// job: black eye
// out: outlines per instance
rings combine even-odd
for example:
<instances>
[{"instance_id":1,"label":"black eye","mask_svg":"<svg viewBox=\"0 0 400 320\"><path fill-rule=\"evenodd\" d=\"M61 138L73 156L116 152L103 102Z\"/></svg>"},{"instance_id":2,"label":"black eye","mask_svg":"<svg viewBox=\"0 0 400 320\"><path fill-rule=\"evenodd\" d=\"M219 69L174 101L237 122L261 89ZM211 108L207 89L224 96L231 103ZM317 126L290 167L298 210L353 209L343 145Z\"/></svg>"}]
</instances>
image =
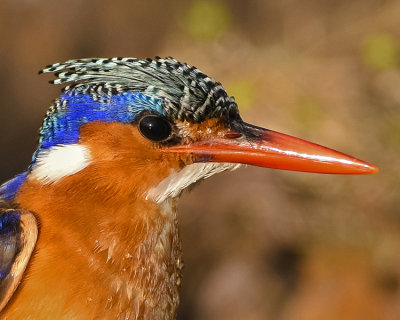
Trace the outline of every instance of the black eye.
<instances>
[{"instance_id":1,"label":"black eye","mask_svg":"<svg viewBox=\"0 0 400 320\"><path fill-rule=\"evenodd\" d=\"M161 117L153 115L149 115L142 118L139 123L139 130L143 136L150 140L154 142L160 142L167 139L171 135L172 129L170 123L165 119Z\"/></svg>"}]
</instances>

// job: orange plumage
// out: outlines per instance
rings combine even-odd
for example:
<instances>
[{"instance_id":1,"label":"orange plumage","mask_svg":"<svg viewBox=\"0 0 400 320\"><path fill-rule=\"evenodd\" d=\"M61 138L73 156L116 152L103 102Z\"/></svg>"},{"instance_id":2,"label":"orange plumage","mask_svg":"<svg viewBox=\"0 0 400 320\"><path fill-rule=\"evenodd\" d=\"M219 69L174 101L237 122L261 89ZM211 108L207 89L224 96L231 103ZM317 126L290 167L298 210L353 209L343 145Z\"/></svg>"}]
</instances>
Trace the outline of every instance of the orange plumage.
<instances>
[{"instance_id":1,"label":"orange plumage","mask_svg":"<svg viewBox=\"0 0 400 320\"><path fill-rule=\"evenodd\" d=\"M237 168L237 163L292 170L330 173L365 174L377 172L377 168L357 159L306 141L247 124L240 118L235 101L227 95L223 87L196 69L173 59L140 60L131 58L73 60L47 67L43 72L58 72L56 83L72 82L47 114L33 162L26 172L0 187L0 296L0 303L7 306L1 311L1 319L174 319L177 311L183 264L175 202L183 190L194 183L222 171ZM36 221L40 227L38 239Z\"/></svg>"}]
</instances>

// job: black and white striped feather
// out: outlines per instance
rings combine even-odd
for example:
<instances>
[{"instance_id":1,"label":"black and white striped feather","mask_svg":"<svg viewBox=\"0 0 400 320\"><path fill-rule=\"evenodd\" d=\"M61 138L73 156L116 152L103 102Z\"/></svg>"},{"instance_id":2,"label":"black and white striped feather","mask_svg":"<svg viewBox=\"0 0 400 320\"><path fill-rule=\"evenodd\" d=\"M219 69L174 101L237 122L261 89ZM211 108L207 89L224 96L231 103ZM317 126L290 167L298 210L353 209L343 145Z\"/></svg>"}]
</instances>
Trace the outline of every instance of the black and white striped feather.
<instances>
[{"instance_id":1,"label":"black and white striped feather","mask_svg":"<svg viewBox=\"0 0 400 320\"><path fill-rule=\"evenodd\" d=\"M207 119L216 117L239 118L238 108L233 97L229 97L222 85L212 79L196 68L180 62L170 57L165 59L157 57L153 60L148 58L143 60L132 58L92 58L72 60L47 66L39 73L55 73L57 79L50 81L54 84L68 84L63 90L68 93L89 93L93 95L98 95L98 100L114 94L121 94L125 92L141 92L151 97L163 100L165 109L171 118L196 122L201 122Z\"/></svg>"}]
</instances>

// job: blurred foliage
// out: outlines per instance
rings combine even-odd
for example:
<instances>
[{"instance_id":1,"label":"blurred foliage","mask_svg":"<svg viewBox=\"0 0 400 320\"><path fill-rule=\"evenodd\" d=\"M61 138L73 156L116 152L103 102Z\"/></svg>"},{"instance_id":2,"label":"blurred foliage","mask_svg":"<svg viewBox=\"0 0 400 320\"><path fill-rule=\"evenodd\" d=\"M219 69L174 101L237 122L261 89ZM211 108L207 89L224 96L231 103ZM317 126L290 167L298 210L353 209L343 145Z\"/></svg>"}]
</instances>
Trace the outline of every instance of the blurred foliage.
<instances>
[{"instance_id":1,"label":"blurred foliage","mask_svg":"<svg viewBox=\"0 0 400 320\"><path fill-rule=\"evenodd\" d=\"M310 131L317 129L321 126L324 121L324 114L320 103L316 97L310 96L302 96L304 97L299 97L294 106L294 109L291 113L292 116L305 130Z\"/></svg>"},{"instance_id":2,"label":"blurred foliage","mask_svg":"<svg viewBox=\"0 0 400 320\"><path fill-rule=\"evenodd\" d=\"M395 68L399 65L400 55L399 44L394 36L386 33L380 33L378 34L372 34L367 36L364 40L362 48L362 53L364 62L370 67L378 70Z\"/></svg>"},{"instance_id":3,"label":"blurred foliage","mask_svg":"<svg viewBox=\"0 0 400 320\"><path fill-rule=\"evenodd\" d=\"M185 23L184 25L185 29L190 35L199 40L206 40L210 41L219 39L227 30L231 24L232 16L229 7L222 2L215 0L199 0L191 3L188 11L186 14Z\"/></svg>"},{"instance_id":4,"label":"blurred foliage","mask_svg":"<svg viewBox=\"0 0 400 320\"><path fill-rule=\"evenodd\" d=\"M236 79L233 81L229 82L226 89L229 95L234 96L235 99L240 109L241 110L245 110L251 108L255 102L257 98L256 85L253 81L244 79Z\"/></svg>"},{"instance_id":5,"label":"blurred foliage","mask_svg":"<svg viewBox=\"0 0 400 320\"><path fill-rule=\"evenodd\" d=\"M391 117L387 125L387 130L388 136L387 134L388 143L389 141L392 145L392 146L400 149L400 115L396 115L398 116Z\"/></svg>"}]
</instances>

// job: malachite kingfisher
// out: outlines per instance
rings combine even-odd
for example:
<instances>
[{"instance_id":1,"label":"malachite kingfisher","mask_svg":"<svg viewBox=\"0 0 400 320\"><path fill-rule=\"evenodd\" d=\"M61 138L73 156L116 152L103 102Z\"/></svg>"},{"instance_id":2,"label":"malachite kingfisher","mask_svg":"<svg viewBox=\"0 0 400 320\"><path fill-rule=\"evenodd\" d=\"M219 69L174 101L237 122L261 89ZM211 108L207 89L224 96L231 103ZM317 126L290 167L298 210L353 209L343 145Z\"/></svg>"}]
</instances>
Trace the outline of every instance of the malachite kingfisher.
<instances>
[{"instance_id":1,"label":"malachite kingfisher","mask_svg":"<svg viewBox=\"0 0 400 320\"><path fill-rule=\"evenodd\" d=\"M334 150L287 135L245 123L241 118L234 98L228 96L222 85L195 68L169 57L152 59L120 58L94 58L73 60L48 66L39 73L55 73L53 83L66 85L47 113L40 134L38 146L27 170L0 186L0 319L56 319L60 320L87 319L174 319L177 311L183 264L176 209L176 202L184 189L201 180L223 171L236 169L242 164L297 171L344 174L372 174L378 171L377 167Z\"/></svg>"}]
</instances>

